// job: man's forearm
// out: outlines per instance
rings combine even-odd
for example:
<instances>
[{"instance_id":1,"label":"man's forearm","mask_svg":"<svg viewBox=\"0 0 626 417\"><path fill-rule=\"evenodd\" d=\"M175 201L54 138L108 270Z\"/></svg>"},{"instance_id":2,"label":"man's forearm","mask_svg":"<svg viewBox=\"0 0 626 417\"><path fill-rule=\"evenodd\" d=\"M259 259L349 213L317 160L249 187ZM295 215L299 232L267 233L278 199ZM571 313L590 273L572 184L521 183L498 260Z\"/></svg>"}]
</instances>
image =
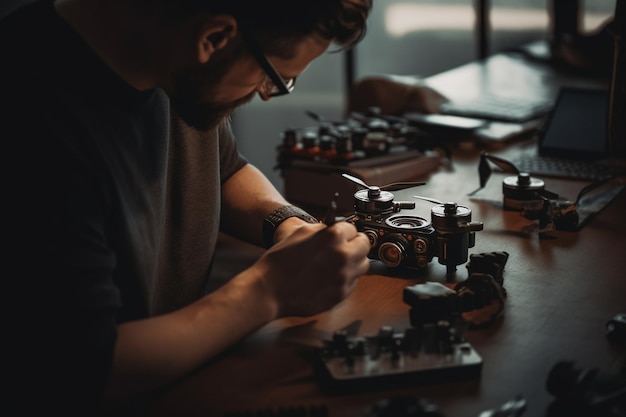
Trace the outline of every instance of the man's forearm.
<instances>
[{"instance_id":1,"label":"man's forearm","mask_svg":"<svg viewBox=\"0 0 626 417\"><path fill-rule=\"evenodd\" d=\"M228 234L255 245L263 246L262 225L266 216L278 207L289 204L268 179L255 167L249 164L238 171L223 185L222 194L222 202L221 229Z\"/></svg>"},{"instance_id":2,"label":"man's forearm","mask_svg":"<svg viewBox=\"0 0 626 417\"><path fill-rule=\"evenodd\" d=\"M184 376L225 349L276 317L277 309L275 300L262 281L258 270L249 269L241 273L230 282L215 292L180 310L167 314L143 320L125 323L119 326L115 354L115 359L109 386L108 399L113 403L156 388Z\"/></svg>"}]
</instances>

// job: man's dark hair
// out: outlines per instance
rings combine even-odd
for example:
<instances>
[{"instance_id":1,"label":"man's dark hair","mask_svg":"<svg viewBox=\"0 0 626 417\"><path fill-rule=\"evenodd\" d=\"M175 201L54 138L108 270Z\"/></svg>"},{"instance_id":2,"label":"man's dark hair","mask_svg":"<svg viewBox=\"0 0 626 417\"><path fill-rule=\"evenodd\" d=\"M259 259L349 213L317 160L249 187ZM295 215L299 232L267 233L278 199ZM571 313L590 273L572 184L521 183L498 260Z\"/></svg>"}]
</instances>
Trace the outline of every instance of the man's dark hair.
<instances>
[{"instance_id":1,"label":"man's dark hair","mask_svg":"<svg viewBox=\"0 0 626 417\"><path fill-rule=\"evenodd\" d=\"M362 39L366 31L366 20L372 6L372 0L158 0L152 4L158 3L167 7L169 18L175 17L184 18L197 13L206 12L213 14L227 14L233 16L242 28L256 37L266 53L288 58L292 50L292 46L306 36L317 35L332 41L340 50L351 47Z\"/></svg>"}]
</instances>

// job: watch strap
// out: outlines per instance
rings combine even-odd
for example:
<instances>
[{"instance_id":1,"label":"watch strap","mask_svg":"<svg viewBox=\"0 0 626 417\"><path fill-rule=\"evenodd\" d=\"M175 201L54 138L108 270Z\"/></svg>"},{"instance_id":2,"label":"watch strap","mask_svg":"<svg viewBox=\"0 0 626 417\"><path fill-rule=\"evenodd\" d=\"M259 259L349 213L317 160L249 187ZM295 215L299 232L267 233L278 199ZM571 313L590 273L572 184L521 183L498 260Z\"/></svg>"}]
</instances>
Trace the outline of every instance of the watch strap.
<instances>
[{"instance_id":1,"label":"watch strap","mask_svg":"<svg viewBox=\"0 0 626 417\"><path fill-rule=\"evenodd\" d=\"M302 209L296 206L291 205L287 205L278 208L268 215L263 222L263 239L265 247L268 248L274 244L274 238L275 232L279 225L288 218L295 217L299 218L308 223L319 223L319 220Z\"/></svg>"}]
</instances>

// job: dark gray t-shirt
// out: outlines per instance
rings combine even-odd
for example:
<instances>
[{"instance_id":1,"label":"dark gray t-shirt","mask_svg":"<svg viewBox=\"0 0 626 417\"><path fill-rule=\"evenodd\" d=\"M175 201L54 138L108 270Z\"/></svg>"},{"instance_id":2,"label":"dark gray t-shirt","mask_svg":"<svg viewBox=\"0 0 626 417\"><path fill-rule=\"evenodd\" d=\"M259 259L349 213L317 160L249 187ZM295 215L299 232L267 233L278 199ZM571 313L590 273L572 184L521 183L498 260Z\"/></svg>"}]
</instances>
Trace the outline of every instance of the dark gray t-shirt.
<instances>
[{"instance_id":1,"label":"dark gray t-shirt","mask_svg":"<svg viewBox=\"0 0 626 417\"><path fill-rule=\"evenodd\" d=\"M4 295L6 352L2 370L12 384L6 396L20 405L24 411L62 411L66 414L94 406L100 398L111 367L116 323L168 312L201 297L206 283L219 230L221 184L247 163L238 151L228 124L218 131L202 134L186 126L170 111L168 98L161 90L137 91L115 75L56 13L50 0L28 5L0 23L0 89L3 156L2 187L5 212L1 237L5 249L1 277Z\"/></svg>"}]
</instances>

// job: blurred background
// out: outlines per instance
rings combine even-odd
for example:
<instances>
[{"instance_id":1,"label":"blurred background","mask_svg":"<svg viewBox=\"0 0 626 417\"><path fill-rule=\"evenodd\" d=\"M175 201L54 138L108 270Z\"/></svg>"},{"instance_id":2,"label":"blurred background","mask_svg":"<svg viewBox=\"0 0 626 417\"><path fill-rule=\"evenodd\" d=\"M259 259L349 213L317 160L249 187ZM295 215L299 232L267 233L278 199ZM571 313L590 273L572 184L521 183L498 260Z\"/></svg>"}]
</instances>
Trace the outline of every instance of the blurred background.
<instances>
[{"instance_id":1,"label":"blurred background","mask_svg":"<svg viewBox=\"0 0 626 417\"><path fill-rule=\"evenodd\" d=\"M373 0L374 5L366 38L352 51L354 65L353 76L355 80L371 75L390 74L426 77L480 58L477 25L478 0ZM304 127L314 125L315 121L305 114L309 110L329 120L341 120L345 115L347 84L345 52L334 52L332 49L315 61L299 79L294 93L285 97L279 97L266 102L256 99L233 114L233 125L241 151L251 162L264 172L279 190L284 190L279 171L275 169L278 146L281 141L281 133L288 127ZM549 8L552 0L491 0L489 10L488 53L494 53L535 41L550 41ZM615 9L615 0L580 0L582 10L580 23L582 31L593 32L609 18ZM1 0L0 5L0 17L18 6L32 0Z\"/></svg>"},{"instance_id":2,"label":"blurred background","mask_svg":"<svg viewBox=\"0 0 626 417\"><path fill-rule=\"evenodd\" d=\"M427 77L479 58L479 45L476 26L477 1L467 0L375 0L366 37L354 50L354 79L379 74L391 74ZM242 153L266 174L281 192L283 186L279 171L274 169L281 132L288 127L303 127L315 125L315 121L306 115L305 111L311 111L331 120L339 120L344 117L346 102L346 53L333 53L332 49L312 64L299 79L294 93L265 102L256 99L233 115L234 126ZM489 17L490 25L488 41L490 53L500 52L527 43L541 40L550 41L549 0L491 0ZM613 13L616 0L582 0L581 30L592 32L605 22Z\"/></svg>"}]
</instances>

